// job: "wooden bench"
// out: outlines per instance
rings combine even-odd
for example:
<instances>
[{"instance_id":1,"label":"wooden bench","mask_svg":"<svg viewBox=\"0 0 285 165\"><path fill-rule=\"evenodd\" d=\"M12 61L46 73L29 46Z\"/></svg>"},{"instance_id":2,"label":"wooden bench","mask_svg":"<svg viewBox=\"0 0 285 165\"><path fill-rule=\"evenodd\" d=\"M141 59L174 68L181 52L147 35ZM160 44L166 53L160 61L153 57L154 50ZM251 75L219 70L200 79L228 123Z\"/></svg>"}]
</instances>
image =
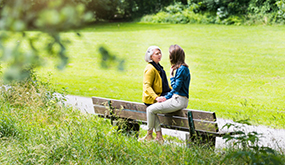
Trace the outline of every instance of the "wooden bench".
<instances>
[{"instance_id":1,"label":"wooden bench","mask_svg":"<svg viewBox=\"0 0 285 165\"><path fill-rule=\"evenodd\" d=\"M173 129L187 132L186 141L188 146L194 143L201 144L208 144L211 146L215 146L216 137L220 137L226 134L219 132L218 124L217 124L215 112L202 111L198 110L188 109L183 109L173 113L163 114L158 114L158 115L162 128ZM125 125L125 129L135 131L139 131L140 124L147 124L146 110L146 106L142 103L131 102L127 101L118 100L96 97L92 97L92 101L94 106L95 115L96 114L100 117L108 118L111 119L111 123L122 119L128 123Z\"/></svg>"}]
</instances>

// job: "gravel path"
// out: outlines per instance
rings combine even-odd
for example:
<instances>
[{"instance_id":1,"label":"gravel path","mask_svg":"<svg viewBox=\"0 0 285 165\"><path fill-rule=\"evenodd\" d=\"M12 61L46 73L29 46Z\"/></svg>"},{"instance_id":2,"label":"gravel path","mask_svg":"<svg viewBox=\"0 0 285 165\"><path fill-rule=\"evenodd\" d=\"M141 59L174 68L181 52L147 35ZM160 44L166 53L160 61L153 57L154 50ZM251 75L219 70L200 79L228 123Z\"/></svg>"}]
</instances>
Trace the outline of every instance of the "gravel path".
<instances>
[{"instance_id":1,"label":"gravel path","mask_svg":"<svg viewBox=\"0 0 285 165\"><path fill-rule=\"evenodd\" d=\"M284 153L285 153L285 130L283 129L274 129L263 126L252 126L237 124L230 120L227 120L219 118L217 119L219 128L221 128L227 123L232 123L242 127L242 129L246 132L250 132L254 131L263 135L260 138L260 146L264 146L273 148ZM92 102L91 98L67 95L66 97L67 99L67 103L78 108L80 110L85 113L94 114L94 110L92 106ZM185 134L184 132L166 129L163 129L162 131L164 135L165 134L173 136L178 137L184 140L185 138ZM216 148L225 148L228 144L221 138L217 138L216 141ZM142 125L141 128L146 130L146 126ZM232 129L228 130L224 129L220 131L231 131Z\"/></svg>"}]
</instances>

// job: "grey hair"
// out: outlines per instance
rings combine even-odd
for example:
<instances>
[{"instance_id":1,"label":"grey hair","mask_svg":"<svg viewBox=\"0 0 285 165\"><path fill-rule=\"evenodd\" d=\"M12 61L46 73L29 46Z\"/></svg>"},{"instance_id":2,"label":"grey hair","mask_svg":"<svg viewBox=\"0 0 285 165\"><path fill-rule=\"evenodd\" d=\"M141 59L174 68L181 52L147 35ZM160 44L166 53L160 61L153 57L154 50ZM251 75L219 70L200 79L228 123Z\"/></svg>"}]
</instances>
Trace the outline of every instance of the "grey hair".
<instances>
[{"instance_id":1,"label":"grey hair","mask_svg":"<svg viewBox=\"0 0 285 165\"><path fill-rule=\"evenodd\" d=\"M151 54L152 56L154 52L154 49L158 49L161 53L161 49L157 46L150 46L147 50L145 56L145 61L148 62L152 62L151 58Z\"/></svg>"}]
</instances>

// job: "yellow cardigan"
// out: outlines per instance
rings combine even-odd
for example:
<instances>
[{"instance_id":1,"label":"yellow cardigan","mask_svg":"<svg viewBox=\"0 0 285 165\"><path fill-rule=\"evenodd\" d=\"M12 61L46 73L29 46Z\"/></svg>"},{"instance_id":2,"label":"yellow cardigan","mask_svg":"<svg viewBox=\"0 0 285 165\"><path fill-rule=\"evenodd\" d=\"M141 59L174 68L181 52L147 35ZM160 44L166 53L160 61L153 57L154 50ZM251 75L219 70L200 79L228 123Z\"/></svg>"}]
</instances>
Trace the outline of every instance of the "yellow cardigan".
<instances>
[{"instance_id":1,"label":"yellow cardigan","mask_svg":"<svg viewBox=\"0 0 285 165\"><path fill-rule=\"evenodd\" d=\"M148 63L144 71L143 84L143 96L142 101L147 104L152 104L156 102L155 98L160 96L162 92L162 79L161 79L159 71L155 69L155 68L152 64Z\"/></svg>"}]
</instances>

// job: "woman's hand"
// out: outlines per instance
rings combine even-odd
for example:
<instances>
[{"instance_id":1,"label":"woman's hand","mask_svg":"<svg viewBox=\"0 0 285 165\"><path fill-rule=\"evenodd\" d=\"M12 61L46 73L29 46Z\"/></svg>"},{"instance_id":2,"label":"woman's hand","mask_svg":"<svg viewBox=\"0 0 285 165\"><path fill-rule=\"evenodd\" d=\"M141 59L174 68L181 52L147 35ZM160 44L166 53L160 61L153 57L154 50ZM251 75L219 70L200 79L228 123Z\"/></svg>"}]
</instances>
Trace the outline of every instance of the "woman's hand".
<instances>
[{"instance_id":1,"label":"woman's hand","mask_svg":"<svg viewBox=\"0 0 285 165\"><path fill-rule=\"evenodd\" d=\"M166 98L162 96L161 97L157 97L156 100L158 102L162 102L166 101Z\"/></svg>"}]
</instances>

